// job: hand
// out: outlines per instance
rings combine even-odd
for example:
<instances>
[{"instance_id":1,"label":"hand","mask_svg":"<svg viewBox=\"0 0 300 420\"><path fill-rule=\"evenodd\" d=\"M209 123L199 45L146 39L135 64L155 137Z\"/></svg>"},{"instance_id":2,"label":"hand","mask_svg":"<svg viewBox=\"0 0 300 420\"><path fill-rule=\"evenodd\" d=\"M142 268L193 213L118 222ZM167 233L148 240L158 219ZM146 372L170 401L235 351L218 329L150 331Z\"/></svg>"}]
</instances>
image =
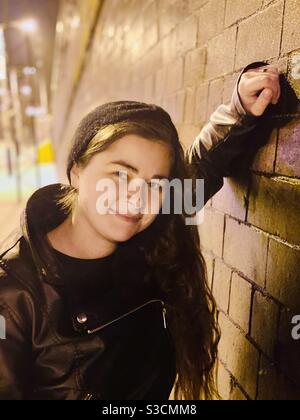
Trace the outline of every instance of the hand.
<instances>
[{"instance_id":1,"label":"hand","mask_svg":"<svg viewBox=\"0 0 300 420\"><path fill-rule=\"evenodd\" d=\"M266 65L255 69L251 69L244 73L241 78L239 83L238 90L242 104L248 114L256 116L261 116L265 111L269 104L273 104L274 105L278 103L281 93L279 74L278 68L270 65Z\"/></svg>"}]
</instances>

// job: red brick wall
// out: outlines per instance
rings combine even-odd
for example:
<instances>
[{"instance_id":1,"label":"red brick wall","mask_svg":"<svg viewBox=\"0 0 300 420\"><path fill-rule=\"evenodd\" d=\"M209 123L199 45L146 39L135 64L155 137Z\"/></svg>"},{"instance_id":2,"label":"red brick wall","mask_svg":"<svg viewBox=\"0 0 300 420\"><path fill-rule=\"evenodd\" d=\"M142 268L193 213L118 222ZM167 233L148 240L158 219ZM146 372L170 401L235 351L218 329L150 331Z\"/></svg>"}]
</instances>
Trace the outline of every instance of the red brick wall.
<instances>
[{"instance_id":1,"label":"red brick wall","mask_svg":"<svg viewBox=\"0 0 300 420\"><path fill-rule=\"evenodd\" d=\"M281 71L288 76L297 94L300 94L300 83L291 77L297 73L291 62L292 57L300 51L300 34L299 27L300 1L294 0L104 0L85 59L85 63L74 96L64 98L68 103L69 109L62 134L55 141L62 145L59 150L60 166L63 171L66 147L80 118L90 109L99 104L112 100L141 100L162 105L171 115L178 129L182 143L189 146L215 107L230 98L237 74L247 64L256 60L266 60L279 65ZM223 189L206 205L205 222L200 228L202 248L207 261L210 280L220 311L219 317L222 330L220 349L219 389L223 399L300 399L300 356L300 341L291 340L292 316L300 312L300 147L300 119L295 117L285 127L273 129L268 144L259 151L253 164L251 180L226 179ZM63 53L61 65L67 66ZM59 104L55 110L59 116Z\"/></svg>"}]
</instances>

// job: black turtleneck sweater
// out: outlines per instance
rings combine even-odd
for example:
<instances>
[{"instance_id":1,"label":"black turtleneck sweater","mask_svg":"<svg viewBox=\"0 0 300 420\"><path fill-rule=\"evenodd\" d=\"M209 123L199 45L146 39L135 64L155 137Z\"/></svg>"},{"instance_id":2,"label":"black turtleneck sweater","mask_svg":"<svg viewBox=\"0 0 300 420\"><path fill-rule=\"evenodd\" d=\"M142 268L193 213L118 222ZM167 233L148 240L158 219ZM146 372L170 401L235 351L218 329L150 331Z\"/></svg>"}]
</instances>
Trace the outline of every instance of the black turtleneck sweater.
<instances>
[{"instance_id":1,"label":"black turtleneck sweater","mask_svg":"<svg viewBox=\"0 0 300 420\"><path fill-rule=\"evenodd\" d=\"M67 255L53 248L52 249L58 263L59 274L64 278L68 289L72 295L72 299L75 304L85 304L94 299L100 298L115 286L115 284L112 270L115 253L113 253L105 257L94 259L83 259Z\"/></svg>"}]
</instances>

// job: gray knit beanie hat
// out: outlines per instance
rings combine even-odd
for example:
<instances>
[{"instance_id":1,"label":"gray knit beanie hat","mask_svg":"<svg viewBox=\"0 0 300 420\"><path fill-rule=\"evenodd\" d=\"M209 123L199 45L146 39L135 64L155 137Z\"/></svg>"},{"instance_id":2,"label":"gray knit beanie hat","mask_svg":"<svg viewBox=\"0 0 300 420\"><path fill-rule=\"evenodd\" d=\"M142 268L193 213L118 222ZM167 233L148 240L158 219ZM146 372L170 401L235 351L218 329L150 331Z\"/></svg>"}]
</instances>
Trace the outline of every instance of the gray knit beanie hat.
<instances>
[{"instance_id":1,"label":"gray knit beanie hat","mask_svg":"<svg viewBox=\"0 0 300 420\"><path fill-rule=\"evenodd\" d=\"M83 118L78 127L73 138L72 146L68 157L67 166L67 175L70 183L70 174L73 164L77 162L86 150L90 142L97 133L101 127L110 124L117 123L123 121L138 121L142 119L153 120L158 121L169 128L173 134L172 138L175 146L179 142L177 130L173 123L169 114L164 109L157 105L134 101L116 101L103 104L94 109Z\"/></svg>"}]
</instances>

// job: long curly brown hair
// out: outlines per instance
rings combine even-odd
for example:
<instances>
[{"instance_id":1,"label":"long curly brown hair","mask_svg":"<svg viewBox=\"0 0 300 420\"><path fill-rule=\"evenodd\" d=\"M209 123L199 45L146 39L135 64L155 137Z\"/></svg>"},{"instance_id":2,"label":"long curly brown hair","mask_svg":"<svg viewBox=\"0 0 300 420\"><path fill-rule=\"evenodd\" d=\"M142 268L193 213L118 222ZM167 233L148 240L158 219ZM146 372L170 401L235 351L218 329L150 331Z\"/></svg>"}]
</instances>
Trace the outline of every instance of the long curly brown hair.
<instances>
[{"instance_id":1,"label":"long curly brown hair","mask_svg":"<svg viewBox=\"0 0 300 420\"><path fill-rule=\"evenodd\" d=\"M157 285L166 304L169 329L175 344L177 378L174 389L174 399L197 400L219 398L216 384L217 364L217 351L220 338L220 332L217 320L216 303L208 285L206 264L201 251L199 233L196 225L187 225L185 221L186 214L175 214L172 210L170 214L159 213L154 221L149 227L126 242L119 244L118 251L119 262L117 266L121 273L126 272L130 276L136 276L136 266L132 263L143 256L144 266L144 271ZM185 154L182 146L178 139L174 141L174 133L166 126L154 120L142 120L138 121L127 121L102 127L90 143L87 149L77 162L82 167L86 166L94 155L106 149L113 143L122 137L129 134L136 134L153 141L162 141L170 146L172 154L172 167L170 179L195 179L191 166L187 164ZM77 196L77 192L72 186L68 186L58 200L60 205L69 213L73 211ZM134 267L132 274L127 272ZM170 203L174 202L172 194Z\"/></svg>"}]
</instances>

